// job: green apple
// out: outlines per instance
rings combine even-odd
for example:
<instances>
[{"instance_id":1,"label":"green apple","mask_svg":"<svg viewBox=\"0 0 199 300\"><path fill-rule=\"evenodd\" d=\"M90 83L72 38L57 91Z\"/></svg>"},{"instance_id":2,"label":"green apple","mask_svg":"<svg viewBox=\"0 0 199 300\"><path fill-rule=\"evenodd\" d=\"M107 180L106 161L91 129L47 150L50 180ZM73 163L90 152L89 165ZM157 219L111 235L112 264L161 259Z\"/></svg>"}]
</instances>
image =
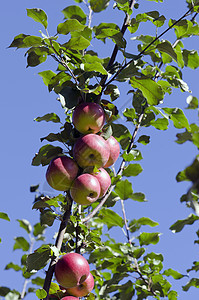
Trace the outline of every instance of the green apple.
<instances>
[{"instance_id":1,"label":"green apple","mask_svg":"<svg viewBox=\"0 0 199 300\"><path fill-rule=\"evenodd\" d=\"M73 113L72 120L73 123L75 127L80 133L85 134L92 133L96 133L100 131L104 125L105 121L105 114L103 109L99 104L95 103L81 103L80 105L76 106L76 107Z\"/></svg>"}]
</instances>

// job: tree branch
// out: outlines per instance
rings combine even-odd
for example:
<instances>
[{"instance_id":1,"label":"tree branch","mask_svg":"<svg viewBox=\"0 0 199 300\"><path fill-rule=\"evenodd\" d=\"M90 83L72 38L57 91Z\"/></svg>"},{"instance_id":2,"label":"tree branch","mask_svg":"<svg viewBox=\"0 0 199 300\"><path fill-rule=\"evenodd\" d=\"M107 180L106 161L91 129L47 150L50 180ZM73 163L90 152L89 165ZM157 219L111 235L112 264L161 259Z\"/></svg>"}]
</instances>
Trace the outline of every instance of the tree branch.
<instances>
[{"instance_id":1,"label":"tree branch","mask_svg":"<svg viewBox=\"0 0 199 300\"><path fill-rule=\"evenodd\" d=\"M64 236L66 229L67 224L69 220L71 213L72 201L70 197L67 197L68 202L67 207L62 219L59 230L58 235L56 240L55 245L60 252L61 248ZM48 271L47 271L43 288L47 293L48 296L50 286L52 279L55 267L55 265L57 261L57 257L53 256L49 265ZM47 299L46 297L45 299Z\"/></svg>"}]
</instances>

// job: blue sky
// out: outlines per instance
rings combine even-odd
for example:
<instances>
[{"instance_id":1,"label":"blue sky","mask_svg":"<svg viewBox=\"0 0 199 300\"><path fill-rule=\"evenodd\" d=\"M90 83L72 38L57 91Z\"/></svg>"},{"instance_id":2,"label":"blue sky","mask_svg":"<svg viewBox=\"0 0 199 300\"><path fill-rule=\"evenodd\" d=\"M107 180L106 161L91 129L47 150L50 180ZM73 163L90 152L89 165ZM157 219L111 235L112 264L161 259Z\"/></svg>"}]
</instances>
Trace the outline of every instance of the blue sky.
<instances>
[{"instance_id":1,"label":"blue sky","mask_svg":"<svg viewBox=\"0 0 199 300\"><path fill-rule=\"evenodd\" d=\"M0 49L1 65L1 99L0 106L1 116L0 120L1 136L1 207L0 211L7 212L12 222L0 221L0 236L2 240L0 247L1 254L0 267L0 284L22 290L23 281L19 278L19 274L12 271L3 271L5 265L11 261L18 263L20 255L19 250L12 251L14 237L22 235L24 230L19 227L15 219L27 219L33 224L39 221L39 214L31 209L34 196L29 191L30 185L39 184L43 190L48 189L45 179L45 167L31 167L31 159L41 146L40 137L46 136L50 132L56 132L60 128L55 124L33 122L34 118L52 112L57 113L64 122L63 111L56 99L56 95L48 92L46 87L37 73L43 70L49 69L56 70L56 63L50 59L44 64L36 68L26 68L26 60L24 56L25 51L21 50L7 49L14 37L20 33L39 35L40 25L26 16L26 8L40 7L48 14L50 35L55 33L57 24L63 21L62 9L75 2L62 0L56 1L28 1L23 0L19 1L3 1L1 5L1 45ZM188 226L180 233L174 235L169 228L176 220L186 218L192 211L187 209L179 200L182 194L186 192L189 185L188 183L176 183L175 178L177 173L191 163L194 157L198 153L197 148L190 144L179 145L174 142L178 131L171 124L166 132L161 132L155 129L141 128L140 135L145 134L151 136L151 141L149 145L139 147L144 159L140 162L144 170L138 177L132 179L134 192L144 192L148 201L147 203L138 203L131 201L126 202L127 216L130 219L146 216L151 218L161 224L154 229L162 233L160 243L155 246L150 246L150 251L161 252L165 258L165 268L173 268L183 273L191 266L193 261L198 259L198 246L193 244L196 235L197 225ZM186 10L185 0L165 1L161 5L150 1L139 1L141 11L159 10L169 18L178 19ZM185 108L187 94L175 90L171 96L167 95L165 99L165 106ZM184 79L188 84L194 96L198 96L199 92L198 82L199 70L189 70L184 68ZM198 292L194 287L186 294L181 291L180 286L186 283L188 278L174 284L180 295L179 299L196 299ZM107 9L104 14L104 22L118 22L118 14ZM130 102L130 96L126 94L125 88L121 88L121 96L117 101L119 110L123 107L123 103ZM186 48L199 50L198 38L193 37L184 43ZM110 55L113 45L109 41L104 49L100 43L102 55ZM138 33L154 34L148 24L142 25ZM186 110L186 114L190 122L198 122L197 114ZM131 42L128 51L136 52L135 44ZM174 36L171 32L165 36L166 40L170 38L172 43ZM101 22L101 15L94 16L94 22ZM58 227L58 223L49 231L54 234ZM117 213L121 211L119 202L116 206ZM120 240L126 241L121 231ZM121 19L118 25L123 24ZM128 129L133 130L133 125ZM117 235L113 229L113 234Z\"/></svg>"}]
</instances>

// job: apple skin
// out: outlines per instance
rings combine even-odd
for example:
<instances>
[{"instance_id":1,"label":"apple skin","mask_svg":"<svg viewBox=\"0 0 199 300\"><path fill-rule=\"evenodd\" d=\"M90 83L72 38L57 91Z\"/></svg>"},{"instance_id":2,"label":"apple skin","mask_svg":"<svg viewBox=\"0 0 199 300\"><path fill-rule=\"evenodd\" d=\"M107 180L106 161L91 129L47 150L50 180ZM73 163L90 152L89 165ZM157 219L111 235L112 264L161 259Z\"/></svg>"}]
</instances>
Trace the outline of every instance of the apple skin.
<instances>
[{"instance_id":1,"label":"apple skin","mask_svg":"<svg viewBox=\"0 0 199 300\"><path fill-rule=\"evenodd\" d=\"M51 160L46 172L46 179L49 185L56 190L63 191L69 190L70 187L73 181L77 176L79 170L78 166L74 160L69 157L65 156L60 156Z\"/></svg>"},{"instance_id":2,"label":"apple skin","mask_svg":"<svg viewBox=\"0 0 199 300\"><path fill-rule=\"evenodd\" d=\"M118 158L120 153L120 145L118 141L112 136L110 136L106 141L106 142L108 145L110 149L110 154L109 158L107 162L104 166L106 168L114 164Z\"/></svg>"},{"instance_id":3,"label":"apple skin","mask_svg":"<svg viewBox=\"0 0 199 300\"><path fill-rule=\"evenodd\" d=\"M87 295L93 290L94 286L94 279L91 273L90 273L86 280L81 284L75 287L66 289L67 293L74 296L79 297L83 297Z\"/></svg>"},{"instance_id":4,"label":"apple skin","mask_svg":"<svg viewBox=\"0 0 199 300\"><path fill-rule=\"evenodd\" d=\"M77 177L74 181L72 185L70 190L70 194L73 200L77 203L81 205L89 205L96 201L99 197L101 190L100 184L98 180L92 175L87 173L84 173Z\"/></svg>"},{"instance_id":5,"label":"apple skin","mask_svg":"<svg viewBox=\"0 0 199 300\"><path fill-rule=\"evenodd\" d=\"M62 298L60 299L62 300L79 300L79 298L71 296L66 296Z\"/></svg>"},{"instance_id":6,"label":"apple skin","mask_svg":"<svg viewBox=\"0 0 199 300\"><path fill-rule=\"evenodd\" d=\"M83 134L94 133L96 133L100 131L104 125L105 121L105 114L103 109L99 104L95 103L82 103L76 107L73 113L72 120L73 124L78 131Z\"/></svg>"},{"instance_id":7,"label":"apple skin","mask_svg":"<svg viewBox=\"0 0 199 300\"><path fill-rule=\"evenodd\" d=\"M103 197L106 193L111 184L111 179L107 171L103 168L99 168L97 172L95 172L93 167L87 167L87 168L83 170L85 171L83 172L88 173L94 176L98 181L100 185L101 191L99 197L99 198Z\"/></svg>"},{"instance_id":8,"label":"apple skin","mask_svg":"<svg viewBox=\"0 0 199 300\"><path fill-rule=\"evenodd\" d=\"M87 135L80 137L76 142L73 148L73 156L77 163L80 167L85 168L89 166L95 166L98 168L103 167L107 162L109 158L110 154L110 148L108 144L104 138L96 134L87 134Z\"/></svg>"},{"instance_id":9,"label":"apple skin","mask_svg":"<svg viewBox=\"0 0 199 300\"><path fill-rule=\"evenodd\" d=\"M55 277L57 281L62 287L67 288L73 287L83 283L86 279L88 276L90 272L90 268L88 263L86 259L81 255L77 253L68 253L64 255L57 261L57 262L55 266Z\"/></svg>"}]
</instances>

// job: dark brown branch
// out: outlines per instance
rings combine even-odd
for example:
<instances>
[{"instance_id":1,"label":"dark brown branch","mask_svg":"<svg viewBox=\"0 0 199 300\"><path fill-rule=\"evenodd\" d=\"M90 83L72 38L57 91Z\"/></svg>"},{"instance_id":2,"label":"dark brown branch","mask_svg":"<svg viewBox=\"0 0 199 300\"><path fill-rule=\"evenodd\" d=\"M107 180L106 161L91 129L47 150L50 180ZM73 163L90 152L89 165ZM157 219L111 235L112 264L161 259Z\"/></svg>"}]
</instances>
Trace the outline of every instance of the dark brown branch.
<instances>
[{"instance_id":1,"label":"dark brown branch","mask_svg":"<svg viewBox=\"0 0 199 300\"><path fill-rule=\"evenodd\" d=\"M70 198L68 196L68 204L65 212L62 219L59 230L58 235L56 239L55 245L60 252L61 248L65 232L67 224L69 220L71 213L72 202ZM57 261L57 257L53 256L51 259L48 270L46 273L45 281L44 284L43 288L47 293L48 296L50 286L52 279L55 267L56 261ZM47 299L46 297L45 299Z\"/></svg>"}]
</instances>

